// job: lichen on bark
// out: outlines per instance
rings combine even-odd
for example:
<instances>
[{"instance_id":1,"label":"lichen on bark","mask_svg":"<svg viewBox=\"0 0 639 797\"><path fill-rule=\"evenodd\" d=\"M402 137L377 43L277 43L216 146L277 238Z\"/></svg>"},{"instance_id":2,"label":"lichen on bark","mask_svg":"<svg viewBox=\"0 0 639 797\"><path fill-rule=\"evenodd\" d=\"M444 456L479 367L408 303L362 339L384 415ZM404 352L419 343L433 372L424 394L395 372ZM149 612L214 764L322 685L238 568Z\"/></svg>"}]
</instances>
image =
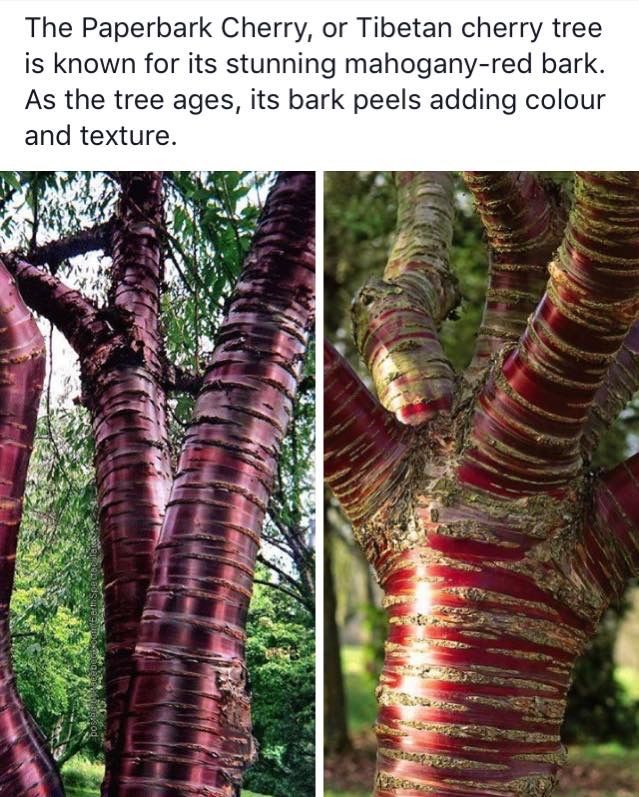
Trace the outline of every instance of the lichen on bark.
<instances>
[{"instance_id":1,"label":"lichen on bark","mask_svg":"<svg viewBox=\"0 0 639 797\"><path fill-rule=\"evenodd\" d=\"M573 665L594 633L600 617L630 576L639 572L639 466L637 457L606 475L590 473L581 440L606 373L627 362L617 354L637 316L639 289L639 177L634 173L579 173L574 200L566 226L553 198L532 177L468 172L493 252L491 285L475 356L468 371L453 381L446 413L422 414L416 427L402 427L358 384L356 434L349 438L347 412L325 391L325 476L340 499L384 591L389 630L378 694L376 797L416 797L427 793L453 797L551 795L565 757L560 732ZM335 352L329 364L328 386L353 379ZM351 456L353 441L373 465L369 471ZM389 383L372 376L381 401ZM421 263L420 277L428 280L429 262ZM502 291L508 277L514 292ZM385 460L379 442L390 452Z\"/></svg>"}]
</instances>

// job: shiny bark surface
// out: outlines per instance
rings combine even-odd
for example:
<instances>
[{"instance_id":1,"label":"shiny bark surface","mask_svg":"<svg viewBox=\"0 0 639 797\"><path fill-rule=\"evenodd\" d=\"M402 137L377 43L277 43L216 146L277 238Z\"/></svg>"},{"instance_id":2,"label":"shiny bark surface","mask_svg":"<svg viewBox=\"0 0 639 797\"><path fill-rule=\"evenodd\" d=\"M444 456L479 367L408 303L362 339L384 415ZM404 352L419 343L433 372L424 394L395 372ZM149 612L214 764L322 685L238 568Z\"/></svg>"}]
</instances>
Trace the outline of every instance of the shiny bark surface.
<instances>
[{"instance_id":1,"label":"shiny bark surface","mask_svg":"<svg viewBox=\"0 0 639 797\"><path fill-rule=\"evenodd\" d=\"M244 652L246 619L261 528L274 478L280 446L288 424L313 315L314 295L314 175L310 173L283 173L270 193L250 251L218 336L181 453L156 554L135 653L134 672L118 752L119 769L111 792L122 797L187 794L226 797L239 794L242 771L255 755Z\"/></svg>"},{"instance_id":2,"label":"shiny bark surface","mask_svg":"<svg viewBox=\"0 0 639 797\"><path fill-rule=\"evenodd\" d=\"M111 285L106 306L102 308L50 272L14 253L6 262L28 304L57 326L79 356L83 402L92 416L105 593L107 726L104 794L234 794L254 751L244 659L244 628L260 531L312 321L314 286L314 173L283 173L272 189L241 278L233 294L204 379L183 373L166 359L159 317L163 276L162 252L164 229L162 174L157 172L119 173L120 199L114 220L31 252L34 262L56 264L61 257L102 246L112 255ZM174 483L166 426L167 390L175 387L199 394ZM136 642L135 679L131 679Z\"/></svg>"},{"instance_id":3,"label":"shiny bark surface","mask_svg":"<svg viewBox=\"0 0 639 797\"><path fill-rule=\"evenodd\" d=\"M575 198L556 259L548 264L548 281L542 291L543 256L552 256L558 233L552 204L531 175L467 172L493 250L492 281L475 358L451 395L451 410L398 437L393 416L381 408L333 351L327 356L325 387L326 478L345 509L384 590L389 629L379 690L376 797L479 797L550 796L565 755L560 733L573 664L593 635L601 615L639 568L639 456L602 475L592 474L582 458L585 438L601 433L635 382L636 323L639 292L639 175L635 173L578 173Z\"/></svg>"},{"instance_id":4,"label":"shiny bark surface","mask_svg":"<svg viewBox=\"0 0 639 797\"><path fill-rule=\"evenodd\" d=\"M107 712L105 737L106 771L103 793L108 792L118 731L126 702L134 650L154 556L172 480L166 416L166 394L161 385L163 348L159 327L159 308L163 266L160 238L163 215L162 174L157 172L132 172L119 175L121 193L111 241L112 259L110 305L122 320L123 340L120 346L113 335L108 341L109 356L96 358L90 354L80 361L85 395L92 419L101 545L103 557L104 599L106 640L105 677Z\"/></svg>"},{"instance_id":5,"label":"shiny bark surface","mask_svg":"<svg viewBox=\"0 0 639 797\"><path fill-rule=\"evenodd\" d=\"M14 577L16 553L28 464L34 439L39 401L45 372L44 341L34 320L19 294L12 277L0 261L0 794L16 797L58 797L63 794L60 779L43 737L25 708L18 694L11 664L9 609Z\"/></svg>"}]
</instances>

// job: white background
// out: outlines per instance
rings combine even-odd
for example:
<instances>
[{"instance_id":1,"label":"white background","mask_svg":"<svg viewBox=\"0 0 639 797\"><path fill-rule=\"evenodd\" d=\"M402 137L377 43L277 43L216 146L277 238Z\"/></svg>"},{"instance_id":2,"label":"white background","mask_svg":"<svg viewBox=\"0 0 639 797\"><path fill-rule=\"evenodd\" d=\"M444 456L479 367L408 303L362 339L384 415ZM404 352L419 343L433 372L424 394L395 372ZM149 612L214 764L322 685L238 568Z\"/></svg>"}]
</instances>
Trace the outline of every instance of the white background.
<instances>
[{"instance_id":1,"label":"white background","mask_svg":"<svg viewBox=\"0 0 639 797\"><path fill-rule=\"evenodd\" d=\"M533 169L632 168L638 163L637 95L639 4L630 0L595 2L543 0L510 2L467 0L442 2L374 0L279 2L213 0L209 2L153 0L96 2L3 0L0 57L3 80L3 122L0 128L0 167L17 169L120 168L223 169L314 169L529 168ZM243 93L252 86L325 92L334 84L319 77L297 76L276 78L208 76L132 76L34 77L32 84L24 74L24 52L49 55L56 49L73 56L143 56L148 52L182 55L190 49L222 59L236 51L259 55L294 55L301 50L311 55L377 55L385 51L406 56L521 55L528 51L578 56L587 50L596 54L607 73L592 77L544 76L481 76L477 80L357 78L355 91L397 91L403 84L411 91L449 90L460 84L466 91L474 85L495 91L546 91L562 86L573 91L605 91L608 96L602 112L553 111L525 112L513 117L497 112L380 111L355 117L345 112L213 112L197 117L169 110L123 113L50 111L37 113L23 111L29 89L36 85L46 91L75 87L109 94L115 87L137 91ZM26 14L75 21L79 31L83 14L105 19L191 19L203 15L218 21L227 16L246 16L254 20L309 20L315 33L311 46L280 39L130 40L118 44L95 38L29 40ZM546 20L545 33L535 45L518 39L441 40L429 39L383 40L358 38L355 28L341 40L321 37L322 22L376 14L395 19L460 19ZM154 127L171 129L179 143L152 151L138 147L59 147L54 150L24 146L24 130L31 127L59 127L69 121L95 127ZM588 21L601 20L605 34L598 40L557 40L550 36L550 21L554 16Z\"/></svg>"}]
</instances>

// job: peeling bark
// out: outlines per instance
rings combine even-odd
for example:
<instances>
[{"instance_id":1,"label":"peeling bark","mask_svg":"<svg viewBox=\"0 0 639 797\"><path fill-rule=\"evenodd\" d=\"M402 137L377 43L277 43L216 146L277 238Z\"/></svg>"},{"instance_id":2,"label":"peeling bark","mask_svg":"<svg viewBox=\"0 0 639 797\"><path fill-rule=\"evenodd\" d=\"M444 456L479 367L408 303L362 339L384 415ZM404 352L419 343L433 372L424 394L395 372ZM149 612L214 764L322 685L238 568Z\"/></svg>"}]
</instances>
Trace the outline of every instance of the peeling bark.
<instances>
[{"instance_id":1,"label":"peeling bark","mask_svg":"<svg viewBox=\"0 0 639 797\"><path fill-rule=\"evenodd\" d=\"M126 331L124 342L111 335L109 345L113 356L105 358L85 357L80 361L86 400L92 417L101 545L103 556L104 600L106 640L105 677L107 709L105 738L106 770L103 793L108 794L120 724L124 713L137 634L152 569L153 557L163 520L172 480L166 413L166 395L161 383L163 372L163 347L159 326L160 293L163 265L159 231L163 218L161 173L137 172L120 175L121 195L111 244L113 261L110 305L122 318Z\"/></svg>"},{"instance_id":2,"label":"peeling bark","mask_svg":"<svg viewBox=\"0 0 639 797\"><path fill-rule=\"evenodd\" d=\"M369 517L387 500L387 496L406 475L406 467L403 461L407 450L406 434L399 423L382 408L343 358L329 343L324 343L325 405L324 473L326 481L352 520L359 521Z\"/></svg>"},{"instance_id":3,"label":"peeling bark","mask_svg":"<svg viewBox=\"0 0 639 797\"><path fill-rule=\"evenodd\" d=\"M484 314L472 360L464 376L471 381L481 377L490 363L492 356L506 344L516 343L543 293L548 277L548 266L561 242L567 216L557 194L529 173L503 172L464 172L464 179L473 196L486 231L490 255L490 268Z\"/></svg>"},{"instance_id":4,"label":"peeling bark","mask_svg":"<svg viewBox=\"0 0 639 797\"><path fill-rule=\"evenodd\" d=\"M581 439L596 395L639 309L639 184L636 173L579 173L575 204L544 295L514 348L506 336L485 382L470 399L465 388L454 398L451 411L398 438L392 416L375 404L334 356L327 358L326 394L327 478L354 523L355 532L384 590L390 628L378 693L378 764L375 797L418 797L429 794L450 797L538 797L551 794L565 756L560 733L573 664L594 633L603 612L639 567L639 456L596 479L581 460ZM345 383L344 396L355 395L354 412L329 394ZM509 206L514 227L526 208ZM507 305L505 324L515 323L515 306ZM485 318L498 310L489 294ZM529 197L534 209L540 197L533 190ZM388 476L376 464L384 462Z\"/></svg>"},{"instance_id":5,"label":"peeling bark","mask_svg":"<svg viewBox=\"0 0 639 797\"><path fill-rule=\"evenodd\" d=\"M17 797L61 797L63 790L57 770L43 737L19 697L11 664L9 605L13 586L16 552L28 463L32 448L45 367L44 341L34 320L17 291L13 280L4 265L0 262L0 793Z\"/></svg>"},{"instance_id":6,"label":"peeling bark","mask_svg":"<svg viewBox=\"0 0 639 797\"><path fill-rule=\"evenodd\" d=\"M6 261L29 305L59 328L79 356L84 404L92 415L105 597L107 719L104 794L133 795L187 794L228 795L238 792L242 771L254 754L244 653L244 629L261 525L272 485L281 441L289 419L311 323L314 289L314 176L311 172L282 174L272 191L204 378L184 373L166 360L159 317L163 273L162 240L164 226L161 172L132 172L115 175L122 189L114 221L32 251L33 261L53 263L103 242L108 230L112 280L107 307L101 308L49 272L13 253ZM198 394L193 420L186 437L173 490L166 426L166 391L171 388ZM33 750L38 749L37 733L25 718L23 732L32 731ZM46 754L42 752L41 770L56 789L55 773L45 775ZM7 669L7 690L14 688Z\"/></svg>"},{"instance_id":7,"label":"peeling bark","mask_svg":"<svg viewBox=\"0 0 639 797\"><path fill-rule=\"evenodd\" d=\"M481 489L515 495L561 489L577 476L582 464L580 441L593 400L639 309L639 178L637 173L579 173L576 179L575 200L557 262L551 265L547 290L516 348L504 351L500 362L494 367L479 398L465 456L462 479Z\"/></svg>"},{"instance_id":8,"label":"peeling bark","mask_svg":"<svg viewBox=\"0 0 639 797\"><path fill-rule=\"evenodd\" d=\"M273 481L281 442L288 423L312 319L314 288L314 174L284 172L270 193L238 285L232 296L185 439L158 546L135 653L135 668L120 737L119 770L113 779L112 794L161 796L184 794L232 797L239 794L242 772L254 756L244 651L245 623L261 529Z\"/></svg>"},{"instance_id":9,"label":"peeling bark","mask_svg":"<svg viewBox=\"0 0 639 797\"><path fill-rule=\"evenodd\" d=\"M380 402L404 424L418 425L439 413L449 410L452 404L453 370L443 352L437 333L438 326L457 302L456 286L448 268L448 252L452 239L453 197L453 179L449 173L402 172L397 174L398 202L397 237L382 279L373 278L361 289L353 304L353 321L357 346L371 373Z\"/></svg>"}]
</instances>

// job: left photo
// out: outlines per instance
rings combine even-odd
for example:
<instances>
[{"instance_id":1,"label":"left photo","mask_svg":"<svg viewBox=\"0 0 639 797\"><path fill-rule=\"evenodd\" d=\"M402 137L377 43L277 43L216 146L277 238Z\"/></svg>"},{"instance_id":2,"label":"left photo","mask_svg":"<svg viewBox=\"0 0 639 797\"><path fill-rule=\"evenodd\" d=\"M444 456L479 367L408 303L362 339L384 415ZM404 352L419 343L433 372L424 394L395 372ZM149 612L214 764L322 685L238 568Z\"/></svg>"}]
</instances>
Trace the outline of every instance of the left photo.
<instances>
[{"instance_id":1,"label":"left photo","mask_svg":"<svg viewBox=\"0 0 639 797\"><path fill-rule=\"evenodd\" d=\"M0 172L0 794L10 797L241 797L310 797L315 794L315 356L315 172L18 172Z\"/></svg>"}]
</instances>

